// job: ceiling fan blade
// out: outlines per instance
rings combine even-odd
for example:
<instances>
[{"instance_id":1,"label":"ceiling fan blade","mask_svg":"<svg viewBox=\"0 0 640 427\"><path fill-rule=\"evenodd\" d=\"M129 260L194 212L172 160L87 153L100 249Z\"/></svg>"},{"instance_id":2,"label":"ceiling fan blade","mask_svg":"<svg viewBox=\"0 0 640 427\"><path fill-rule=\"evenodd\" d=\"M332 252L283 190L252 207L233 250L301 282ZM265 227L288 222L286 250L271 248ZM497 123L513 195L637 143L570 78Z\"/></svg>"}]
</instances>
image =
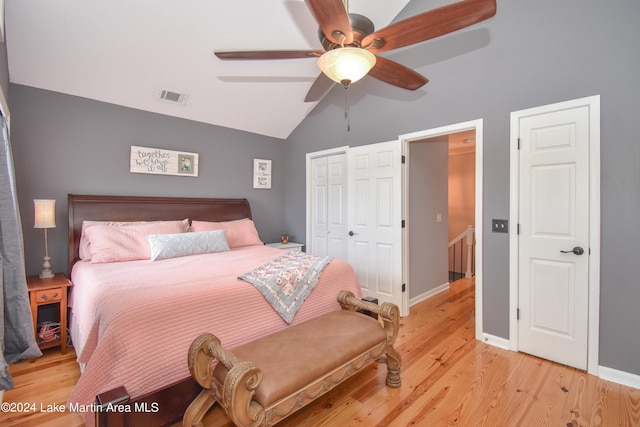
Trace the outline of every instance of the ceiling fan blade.
<instances>
[{"instance_id":1,"label":"ceiling fan blade","mask_svg":"<svg viewBox=\"0 0 640 427\"><path fill-rule=\"evenodd\" d=\"M213 52L217 57L223 60L268 60L285 59L308 58L316 58L322 55L325 52L321 50L304 50L300 51L288 50L282 50L278 51L244 51L222 52Z\"/></svg>"},{"instance_id":2,"label":"ceiling fan blade","mask_svg":"<svg viewBox=\"0 0 640 427\"><path fill-rule=\"evenodd\" d=\"M352 43L353 39L352 30L348 15L342 0L305 0L305 2L325 36L332 42L338 44L342 43L347 44ZM344 39L340 36L344 34Z\"/></svg>"},{"instance_id":3,"label":"ceiling fan blade","mask_svg":"<svg viewBox=\"0 0 640 427\"><path fill-rule=\"evenodd\" d=\"M335 82L327 77L324 73L321 73L315 81L305 97L305 102L315 102L321 100L329 91L333 86Z\"/></svg>"},{"instance_id":4,"label":"ceiling fan blade","mask_svg":"<svg viewBox=\"0 0 640 427\"><path fill-rule=\"evenodd\" d=\"M377 79L398 87L410 90L415 90L425 85L429 81L426 78L413 70L406 67L398 63L383 57L378 56L377 58L376 65L370 70L369 75Z\"/></svg>"},{"instance_id":5,"label":"ceiling fan blade","mask_svg":"<svg viewBox=\"0 0 640 427\"><path fill-rule=\"evenodd\" d=\"M495 15L496 11L496 0L465 0L423 13L388 26L365 37L361 43L365 47L372 43L374 44L367 49L373 53L382 52L410 45L444 35L487 19ZM382 45L378 47L379 41L375 39L381 39Z\"/></svg>"}]
</instances>

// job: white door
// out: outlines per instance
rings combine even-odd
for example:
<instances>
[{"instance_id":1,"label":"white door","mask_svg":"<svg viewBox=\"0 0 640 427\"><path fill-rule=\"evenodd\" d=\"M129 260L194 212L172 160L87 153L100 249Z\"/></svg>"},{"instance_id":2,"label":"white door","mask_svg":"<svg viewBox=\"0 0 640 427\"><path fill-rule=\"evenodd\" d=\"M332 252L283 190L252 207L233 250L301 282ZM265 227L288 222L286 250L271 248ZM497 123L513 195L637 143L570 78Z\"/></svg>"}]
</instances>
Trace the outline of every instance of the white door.
<instances>
[{"instance_id":1,"label":"white door","mask_svg":"<svg viewBox=\"0 0 640 427\"><path fill-rule=\"evenodd\" d=\"M328 156L328 240L328 255L334 257L346 260L348 259L347 251L348 243L347 192L347 162L346 153Z\"/></svg>"},{"instance_id":2,"label":"white door","mask_svg":"<svg viewBox=\"0 0 640 427\"><path fill-rule=\"evenodd\" d=\"M328 222L327 218L328 194L328 186L327 157L311 158L311 208L312 212L311 217L311 241L308 245L307 250L316 254L323 256L327 256L327 248Z\"/></svg>"},{"instance_id":3,"label":"white door","mask_svg":"<svg viewBox=\"0 0 640 427\"><path fill-rule=\"evenodd\" d=\"M590 182L590 135L589 106L583 105L571 108L544 111L519 117L519 169L518 300L518 350L581 369L587 369L589 312Z\"/></svg>"},{"instance_id":4,"label":"white door","mask_svg":"<svg viewBox=\"0 0 640 427\"><path fill-rule=\"evenodd\" d=\"M348 249L349 261L354 267L364 294L378 299L379 303L390 302L403 308L402 233L402 165L400 140L351 148L348 152L348 192L349 238Z\"/></svg>"},{"instance_id":5,"label":"white door","mask_svg":"<svg viewBox=\"0 0 640 427\"><path fill-rule=\"evenodd\" d=\"M311 158L311 207L312 211L311 220L311 244L309 250L319 255L330 256L346 260L347 256L347 175L346 153Z\"/></svg>"}]
</instances>

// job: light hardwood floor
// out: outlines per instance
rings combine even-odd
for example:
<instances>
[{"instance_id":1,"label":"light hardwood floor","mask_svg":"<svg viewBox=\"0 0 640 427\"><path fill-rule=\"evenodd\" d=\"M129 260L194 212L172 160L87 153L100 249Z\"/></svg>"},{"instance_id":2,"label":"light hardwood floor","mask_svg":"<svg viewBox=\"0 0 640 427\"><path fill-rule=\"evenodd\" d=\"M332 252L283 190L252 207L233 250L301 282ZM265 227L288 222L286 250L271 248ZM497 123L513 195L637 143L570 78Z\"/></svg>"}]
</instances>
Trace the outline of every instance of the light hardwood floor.
<instances>
[{"instance_id":1,"label":"light hardwood floor","mask_svg":"<svg viewBox=\"0 0 640 427\"><path fill-rule=\"evenodd\" d=\"M281 427L306 426L513 426L640 426L640 390L601 380L578 370L522 354L499 349L474 340L474 293L473 280L463 280L453 283L451 289L411 308L411 314L402 320L397 346L403 358L402 386L396 390L385 387L385 365L372 366L281 423ZM10 366L17 387L5 393L5 402L23 402L49 405L54 403L63 404L79 374L72 351L63 357L54 349L35 362ZM31 414L0 414L0 426L70 426L83 425L76 414L38 413ZM205 419L204 425L210 427L232 426L221 409L215 405Z\"/></svg>"}]
</instances>

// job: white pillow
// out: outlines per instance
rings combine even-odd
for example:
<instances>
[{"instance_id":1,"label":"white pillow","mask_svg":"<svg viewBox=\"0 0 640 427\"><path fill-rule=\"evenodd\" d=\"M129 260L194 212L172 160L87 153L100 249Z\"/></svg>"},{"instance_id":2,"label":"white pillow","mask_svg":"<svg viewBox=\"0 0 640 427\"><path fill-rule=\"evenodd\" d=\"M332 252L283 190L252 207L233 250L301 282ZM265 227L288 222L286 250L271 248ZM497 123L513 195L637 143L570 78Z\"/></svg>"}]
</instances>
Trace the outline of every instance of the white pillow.
<instances>
[{"instance_id":1,"label":"white pillow","mask_svg":"<svg viewBox=\"0 0 640 427\"><path fill-rule=\"evenodd\" d=\"M146 237L149 242L151 249L151 261L178 257L208 253L213 253L229 251L229 247L226 239L224 230L215 230L217 231L195 232L172 234L167 234L147 235Z\"/></svg>"}]
</instances>

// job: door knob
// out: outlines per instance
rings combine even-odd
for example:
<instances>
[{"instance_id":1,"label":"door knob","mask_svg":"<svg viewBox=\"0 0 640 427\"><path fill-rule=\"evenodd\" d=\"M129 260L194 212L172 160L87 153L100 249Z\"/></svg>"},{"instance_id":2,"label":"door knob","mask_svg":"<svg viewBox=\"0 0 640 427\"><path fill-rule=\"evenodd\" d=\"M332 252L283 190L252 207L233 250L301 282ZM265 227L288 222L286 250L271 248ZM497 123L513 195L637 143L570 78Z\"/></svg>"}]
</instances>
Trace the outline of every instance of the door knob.
<instances>
[{"instance_id":1,"label":"door knob","mask_svg":"<svg viewBox=\"0 0 640 427\"><path fill-rule=\"evenodd\" d=\"M576 255L580 255L584 254L584 250L582 247L578 247L577 246L572 249L573 250L566 251L562 250L559 252L564 253L573 253Z\"/></svg>"},{"instance_id":2,"label":"door knob","mask_svg":"<svg viewBox=\"0 0 640 427\"><path fill-rule=\"evenodd\" d=\"M349 236L353 236L358 234L359 233L354 233L353 231L349 231Z\"/></svg>"}]
</instances>

